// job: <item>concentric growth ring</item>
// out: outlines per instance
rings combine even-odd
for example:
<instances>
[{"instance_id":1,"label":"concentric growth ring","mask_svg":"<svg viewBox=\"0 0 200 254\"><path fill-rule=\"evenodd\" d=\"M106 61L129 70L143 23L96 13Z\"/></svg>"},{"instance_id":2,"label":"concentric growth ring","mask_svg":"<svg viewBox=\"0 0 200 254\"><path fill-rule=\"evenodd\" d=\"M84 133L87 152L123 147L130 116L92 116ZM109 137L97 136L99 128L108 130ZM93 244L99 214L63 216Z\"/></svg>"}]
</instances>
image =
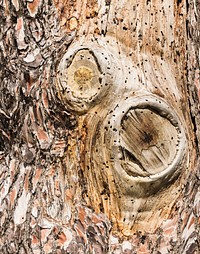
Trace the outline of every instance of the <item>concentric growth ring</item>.
<instances>
[{"instance_id":1,"label":"concentric growth ring","mask_svg":"<svg viewBox=\"0 0 200 254\"><path fill-rule=\"evenodd\" d=\"M184 130L181 122L174 110L170 107L164 101L154 96L149 96L133 98L122 102L117 108L110 119L110 124L114 130L111 134L111 141L114 145L108 144L107 148L112 147L111 152L111 157L113 161L113 169L120 179L118 182L121 182L121 186L128 185L128 191L137 195L147 195L166 184L176 177L180 171L180 166L186 150L186 139Z\"/></svg>"},{"instance_id":2,"label":"concentric growth ring","mask_svg":"<svg viewBox=\"0 0 200 254\"><path fill-rule=\"evenodd\" d=\"M83 114L85 113L102 99L106 93L110 85L113 81L114 75L112 74L115 65L113 56L106 50L98 45L94 44L80 45L75 43L69 48L67 52L63 57L58 66L57 84L57 88L60 99L65 103L69 110L79 114Z\"/></svg>"}]
</instances>

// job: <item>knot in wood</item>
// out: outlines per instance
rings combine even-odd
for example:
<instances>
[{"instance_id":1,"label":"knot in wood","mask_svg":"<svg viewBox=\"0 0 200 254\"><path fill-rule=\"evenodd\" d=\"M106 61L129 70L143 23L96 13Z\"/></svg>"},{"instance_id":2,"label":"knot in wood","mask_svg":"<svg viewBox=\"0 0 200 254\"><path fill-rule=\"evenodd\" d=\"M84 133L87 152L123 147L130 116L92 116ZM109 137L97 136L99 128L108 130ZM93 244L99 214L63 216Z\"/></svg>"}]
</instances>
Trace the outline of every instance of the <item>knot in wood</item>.
<instances>
[{"instance_id":1,"label":"knot in wood","mask_svg":"<svg viewBox=\"0 0 200 254\"><path fill-rule=\"evenodd\" d=\"M76 71L75 71L74 75L74 79L76 83L80 86L80 90L83 90L83 86L88 84L92 79L93 75L93 71L90 69L86 67L83 66L81 67Z\"/></svg>"},{"instance_id":2,"label":"knot in wood","mask_svg":"<svg viewBox=\"0 0 200 254\"><path fill-rule=\"evenodd\" d=\"M130 167L127 165L123 167L128 168L128 172L134 175L148 175L160 172L166 168L166 166L171 164L177 152L177 148L179 140L178 133L176 127L168 119L164 117L159 115L159 112L155 112L150 109L146 108L142 109L136 108L128 111L122 119L121 124L122 129L120 132L121 137L120 142L122 145L123 155L124 153L123 159ZM139 169L135 171L135 170L139 165ZM142 174L141 169L143 172Z\"/></svg>"},{"instance_id":3,"label":"knot in wood","mask_svg":"<svg viewBox=\"0 0 200 254\"><path fill-rule=\"evenodd\" d=\"M112 55L109 51L102 46L93 42L89 42L83 45L75 43L71 46L61 60L58 66L58 73L56 81L57 88L59 97L69 110L79 114L83 114L102 101L107 93L106 93L110 86L113 82L113 69L115 65Z\"/></svg>"},{"instance_id":4,"label":"knot in wood","mask_svg":"<svg viewBox=\"0 0 200 254\"><path fill-rule=\"evenodd\" d=\"M120 177L120 182L124 182L124 184L120 183L120 186L123 186L123 192L128 192L134 195L139 196L147 195L157 190L170 182L180 173L181 163L185 153L186 147L186 139L182 124L174 110L163 100L154 96L149 96L134 98L121 102L113 113L113 115L109 120L110 126L112 126L112 131L109 131L107 135L111 137L107 139L107 153L112 147L110 156L113 161L113 173Z\"/></svg>"}]
</instances>

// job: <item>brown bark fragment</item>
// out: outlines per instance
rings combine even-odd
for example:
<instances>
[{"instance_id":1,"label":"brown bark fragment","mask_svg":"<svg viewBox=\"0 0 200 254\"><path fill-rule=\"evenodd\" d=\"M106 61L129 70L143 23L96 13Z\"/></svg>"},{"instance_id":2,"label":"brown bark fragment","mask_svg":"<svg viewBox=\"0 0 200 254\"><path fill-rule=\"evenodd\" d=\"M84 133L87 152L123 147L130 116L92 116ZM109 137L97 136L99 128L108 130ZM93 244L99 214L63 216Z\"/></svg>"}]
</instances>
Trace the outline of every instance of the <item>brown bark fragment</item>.
<instances>
[{"instance_id":1,"label":"brown bark fragment","mask_svg":"<svg viewBox=\"0 0 200 254\"><path fill-rule=\"evenodd\" d=\"M4 254L12 253L114 253L198 253L200 249L199 240L200 236L199 155L200 134L199 105L200 92L199 77L199 1L75 1L41 1L25 2L4 0L0 5L0 200L0 252ZM133 190L122 180L124 175L115 172L116 165L121 165L117 158L119 140L115 140L120 129L113 126L118 122L115 115L119 107L124 107L135 98L150 96L163 100L177 116L188 144L183 147L183 155L172 178L156 183L153 190L150 186L143 188L143 183ZM149 118L149 109L143 108L146 113L141 121L145 126L143 130L140 122L129 130L131 119L126 129L131 147L135 144L130 137L134 128L138 129L137 144L133 150L137 155L139 145L147 150L165 133L162 128L177 130L166 117L160 116ZM87 57L92 57L86 67L79 65L79 72L71 68L73 86L71 88L73 99L81 94L85 106L84 110L80 110L79 97L76 101L76 105L60 92L57 83L62 72L59 68L63 57L70 51L73 57L80 48ZM145 168L151 175L164 169L155 158L157 167ZM133 158L133 152L125 154L126 158L125 162L137 164L138 157ZM179 145L177 139L169 144L165 138L166 155L170 154L172 144ZM136 195L134 190L145 190L145 195ZM91 91L90 85L95 93L81 93L81 89ZM134 174L140 173L142 164L136 167ZM154 129L154 122L159 128L155 134ZM162 126L156 123L162 117ZM163 156L162 162L168 160L168 156ZM127 169L133 174L133 166ZM150 126L144 124L150 119ZM143 162L144 156L138 159Z\"/></svg>"}]
</instances>

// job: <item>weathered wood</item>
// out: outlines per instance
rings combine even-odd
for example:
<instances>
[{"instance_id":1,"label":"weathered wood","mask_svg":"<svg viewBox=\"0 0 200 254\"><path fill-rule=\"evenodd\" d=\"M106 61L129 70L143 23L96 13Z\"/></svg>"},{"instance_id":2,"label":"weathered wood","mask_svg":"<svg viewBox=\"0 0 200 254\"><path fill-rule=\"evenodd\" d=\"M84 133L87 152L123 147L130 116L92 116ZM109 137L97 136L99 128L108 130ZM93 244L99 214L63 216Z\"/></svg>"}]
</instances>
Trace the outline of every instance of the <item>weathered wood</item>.
<instances>
[{"instance_id":1,"label":"weathered wood","mask_svg":"<svg viewBox=\"0 0 200 254\"><path fill-rule=\"evenodd\" d=\"M0 186L0 252L4 254L12 253L111 253L115 254L120 253L196 253L200 252L199 239L199 226L200 208L199 185L200 181L199 164L200 124L199 103L199 28L200 6L199 1L158 1L61 1L35 1L2 0L0 7Z\"/></svg>"}]
</instances>

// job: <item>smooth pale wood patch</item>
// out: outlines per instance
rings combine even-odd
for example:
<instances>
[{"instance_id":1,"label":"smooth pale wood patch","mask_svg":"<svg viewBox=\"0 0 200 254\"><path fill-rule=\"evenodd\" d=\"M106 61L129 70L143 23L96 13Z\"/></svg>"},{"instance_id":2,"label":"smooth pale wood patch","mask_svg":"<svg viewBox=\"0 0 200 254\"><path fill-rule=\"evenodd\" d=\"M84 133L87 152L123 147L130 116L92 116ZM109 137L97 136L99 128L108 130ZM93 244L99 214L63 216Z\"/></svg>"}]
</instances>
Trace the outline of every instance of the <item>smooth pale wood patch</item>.
<instances>
[{"instance_id":1,"label":"smooth pale wood patch","mask_svg":"<svg viewBox=\"0 0 200 254\"><path fill-rule=\"evenodd\" d=\"M170 165L174 158L176 154L178 139L178 135L176 127L167 119L148 109L130 109L122 120L121 125L122 126L121 133L121 139L122 149L124 157L124 161L123 165L128 173L135 176L139 175L141 176L145 176L157 173L162 171Z\"/></svg>"},{"instance_id":2,"label":"smooth pale wood patch","mask_svg":"<svg viewBox=\"0 0 200 254\"><path fill-rule=\"evenodd\" d=\"M55 0L53 5L51 1L44 4L34 1L32 5L37 6L41 4L41 8L36 8L35 18L29 18L26 9L30 11L29 4L19 5L13 0L16 11L13 12L13 5L4 0L1 10L2 23L1 30L2 37L1 50L2 65L1 98L1 117L2 121L1 130L1 162L2 190L8 196L2 199L2 209L1 224L4 233L1 238L1 253L41 253L41 248L48 252L61 252L76 253L78 247L84 253L90 251L94 253L115 253L131 252L140 253L168 253L169 249L171 253L195 253L197 235L190 219L190 212L198 221L197 210L194 200L195 194L198 190L198 176L195 170L197 158L194 141L200 140L199 136L195 136L195 131L198 127L197 117L199 113L197 103L196 90L199 66L198 55L198 1L69 1ZM93 219L95 215L94 210L98 210L101 202L85 203L83 196L86 188L90 197L97 195L102 177L95 177L97 172L104 170L94 167L90 170L80 167L79 158L86 153L80 154L80 148L86 144L76 141L85 135L85 128L70 131L77 117L71 118L60 106L53 91L56 62L60 60L59 45L65 50L71 36L66 32L76 29L76 38L81 41L84 36L90 36L96 40L97 34L107 40L109 34L119 41L118 51L124 51L127 56L132 54L132 64L137 63L144 75L143 79L139 76L138 80L148 91L164 98L175 108L181 118L184 118L188 132L189 147L186 156L188 158L181 168L183 173L179 183L163 191L164 195L158 194L153 201L149 202L149 198L144 199L144 203L136 205L132 204L126 209L121 204L116 208L115 204L119 199L115 192L109 199L110 211L119 211L124 210L124 215L134 210L139 212L136 226L132 215L127 225L135 225L135 235L131 232L130 237L114 238L113 228L124 219L123 215L114 218L110 225L104 217L98 215L98 221ZM14 212L21 199L25 181L22 179L28 179L31 195L30 202L23 209L27 211L27 219L20 226L15 224L13 218ZM54 142L65 141L65 156L53 155L52 151L53 143L49 143L48 149L42 146L37 134L37 122ZM23 145L35 148L35 158L28 167L23 161ZM33 62L26 62L22 57L31 55L33 49L41 51L42 61L39 65L37 57L33 67ZM41 114L41 120L29 110L37 100ZM156 228L166 218L173 218L173 223L167 228ZM129 240L132 246L131 251L122 244L124 240ZM34 189L34 178L38 168L41 172ZM16 199L11 203L10 193L16 188ZM48 103L44 104L40 96L45 90ZM58 197L55 184L59 180L61 193ZM50 229L51 233L41 238L42 233ZM70 210L73 218L68 222L72 216L66 215L65 210ZM24 22L22 28L18 27L18 19ZM82 203L84 208L82 213L77 209ZM143 52L148 54L147 63L143 56ZM52 219L52 210L59 211ZM63 33L59 26L67 29L68 24L69 29ZM125 66L127 62L126 57L121 62ZM90 171L94 171L93 177L88 177ZM11 118L4 123L6 114ZM141 224L144 224L144 233L141 232ZM161 216L161 212L166 213L165 218ZM174 227L174 235L169 231ZM39 211L30 213L34 208ZM114 101L116 97L109 93ZM121 80L128 76L121 75ZM79 106L70 107L76 110ZM122 222L122 233L125 227ZM156 69L162 73L157 75ZM127 203L126 195L123 202ZM63 123L72 121L69 125ZM84 177L79 173L84 171ZM69 195L64 194L69 189ZM59 244L66 239L65 244ZM92 208L90 213L87 206ZM188 105L188 96L191 101ZM158 62L155 58L163 60ZM90 131L87 138L91 137ZM132 78L131 84L135 84ZM95 158L97 162L99 154Z\"/></svg>"},{"instance_id":3,"label":"smooth pale wood patch","mask_svg":"<svg viewBox=\"0 0 200 254\"><path fill-rule=\"evenodd\" d=\"M98 64L95 59L93 55L88 51L90 50L81 50L76 53L76 54L67 70L66 76L68 79L67 85L68 87L71 91L74 97L82 98L86 98L90 99L97 94L99 89L101 85L99 81L100 72L98 68Z\"/></svg>"}]
</instances>

